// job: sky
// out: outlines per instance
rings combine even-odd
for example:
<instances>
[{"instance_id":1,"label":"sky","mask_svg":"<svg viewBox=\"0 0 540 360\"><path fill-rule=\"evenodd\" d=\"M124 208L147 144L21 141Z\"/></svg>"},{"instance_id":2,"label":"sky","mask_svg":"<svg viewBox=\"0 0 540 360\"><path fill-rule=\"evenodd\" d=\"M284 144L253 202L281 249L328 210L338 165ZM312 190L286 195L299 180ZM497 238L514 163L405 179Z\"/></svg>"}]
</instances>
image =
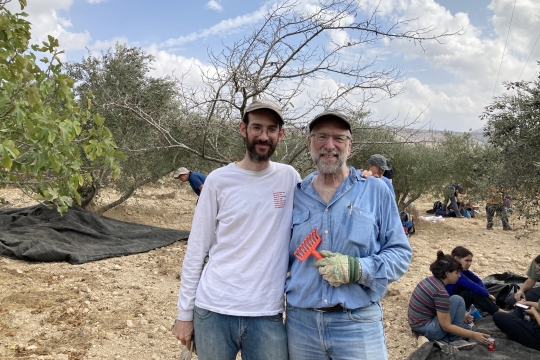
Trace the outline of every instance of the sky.
<instances>
[{"instance_id":1,"label":"sky","mask_svg":"<svg viewBox=\"0 0 540 360\"><path fill-rule=\"evenodd\" d=\"M373 120L397 118L402 121L418 118L418 125L438 130L467 131L481 129L485 123L480 117L485 107L491 103L493 95L499 96L505 92L503 81L533 80L539 70L540 44L536 43L540 35L540 0L358 0L365 13L359 12L358 17L364 16L378 4L378 18L388 22L398 19L414 19L410 25L418 28L432 26L437 30L461 31L462 35L444 38L441 43L433 42L425 43L423 48L409 41L380 41L365 54L365 49L356 49L356 56L374 54L378 57L379 65L397 65L403 69L403 94L368 105ZM209 66L208 50L216 51L247 34L260 24L269 5L277 0L204 0L198 1L176 0L28 0L28 6L25 10L32 25L32 35L35 42L43 40L49 35L58 37L61 49L65 50L64 61L80 61L89 51L94 54L113 49L116 42L142 48L156 58L152 75L159 76L190 73L185 80L195 85L201 82L196 69ZM315 0L298 0L299 6L315 2ZM330 86L334 79L330 78L319 86ZM9 5L13 11L19 3L14 0Z\"/></svg>"}]
</instances>

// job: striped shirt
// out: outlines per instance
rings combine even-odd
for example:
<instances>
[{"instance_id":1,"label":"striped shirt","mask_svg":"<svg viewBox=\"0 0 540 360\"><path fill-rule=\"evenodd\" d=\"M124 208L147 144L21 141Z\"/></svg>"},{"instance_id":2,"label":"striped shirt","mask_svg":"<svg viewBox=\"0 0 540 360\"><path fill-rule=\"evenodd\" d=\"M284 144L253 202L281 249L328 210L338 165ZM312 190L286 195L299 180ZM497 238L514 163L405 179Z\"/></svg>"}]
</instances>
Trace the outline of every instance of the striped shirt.
<instances>
[{"instance_id":1,"label":"striped shirt","mask_svg":"<svg viewBox=\"0 0 540 360\"><path fill-rule=\"evenodd\" d=\"M433 275L422 280L416 287L412 293L408 308L408 321L410 326L415 327L423 325L427 323L437 315L437 312L445 313L449 313L450 304L449 295L445 288L444 283Z\"/></svg>"}]
</instances>

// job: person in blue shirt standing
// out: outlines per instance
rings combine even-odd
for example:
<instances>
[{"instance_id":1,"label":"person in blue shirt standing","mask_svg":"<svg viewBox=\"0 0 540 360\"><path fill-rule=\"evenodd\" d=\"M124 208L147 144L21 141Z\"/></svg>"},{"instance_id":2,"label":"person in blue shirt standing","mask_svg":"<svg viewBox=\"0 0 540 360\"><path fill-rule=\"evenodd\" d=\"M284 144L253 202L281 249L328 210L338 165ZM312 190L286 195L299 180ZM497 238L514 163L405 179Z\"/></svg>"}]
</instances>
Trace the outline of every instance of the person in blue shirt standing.
<instances>
[{"instance_id":1,"label":"person in blue shirt standing","mask_svg":"<svg viewBox=\"0 0 540 360\"><path fill-rule=\"evenodd\" d=\"M193 172L184 167L180 167L175 171L173 177L183 182L189 181L189 183L195 193L199 196L203 188L206 177L204 174L197 172Z\"/></svg>"},{"instance_id":2,"label":"person in blue shirt standing","mask_svg":"<svg viewBox=\"0 0 540 360\"><path fill-rule=\"evenodd\" d=\"M383 155L375 154L370 157L366 163L366 165L371 173L374 177L379 178L384 181L386 185L390 188L393 194L394 190L391 179L383 175L388 171L391 171L391 167L388 164L386 159Z\"/></svg>"},{"instance_id":3,"label":"person in blue shirt standing","mask_svg":"<svg viewBox=\"0 0 540 360\"><path fill-rule=\"evenodd\" d=\"M290 274L286 282L286 324L290 360L332 359L387 359L383 320L383 312L380 302L387 290L388 284L399 279L408 269L412 255L412 250L404 232L393 195L385 184L375 177L363 178L359 171L345 164L351 153L352 140L351 126L346 116L338 112L329 111L316 116L309 124L308 148L318 170L308 176L296 187L294 196L292 233L289 249L289 262ZM322 240L317 249L324 258L317 260L311 255L303 263L294 256L296 249L315 228Z\"/></svg>"}]
</instances>

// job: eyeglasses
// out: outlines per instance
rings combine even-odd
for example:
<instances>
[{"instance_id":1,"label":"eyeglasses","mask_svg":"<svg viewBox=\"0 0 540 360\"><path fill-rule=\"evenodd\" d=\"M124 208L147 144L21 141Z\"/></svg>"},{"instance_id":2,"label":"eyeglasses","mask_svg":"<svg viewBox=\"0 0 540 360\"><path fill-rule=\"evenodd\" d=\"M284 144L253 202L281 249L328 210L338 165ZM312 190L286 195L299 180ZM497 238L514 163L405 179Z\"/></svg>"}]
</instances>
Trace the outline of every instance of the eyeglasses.
<instances>
[{"instance_id":1,"label":"eyeglasses","mask_svg":"<svg viewBox=\"0 0 540 360\"><path fill-rule=\"evenodd\" d=\"M277 126L272 126L265 129L264 128L263 126L255 124L248 126L249 131L251 135L256 137L260 136L263 132L264 131L266 131L266 133L269 137L276 136L279 132L279 127Z\"/></svg>"},{"instance_id":2,"label":"eyeglasses","mask_svg":"<svg viewBox=\"0 0 540 360\"><path fill-rule=\"evenodd\" d=\"M326 143L330 137L331 138L332 138L334 143L343 144L346 140L351 140L351 137L346 135L331 135L323 133L315 133L310 135L316 142L321 143Z\"/></svg>"}]
</instances>

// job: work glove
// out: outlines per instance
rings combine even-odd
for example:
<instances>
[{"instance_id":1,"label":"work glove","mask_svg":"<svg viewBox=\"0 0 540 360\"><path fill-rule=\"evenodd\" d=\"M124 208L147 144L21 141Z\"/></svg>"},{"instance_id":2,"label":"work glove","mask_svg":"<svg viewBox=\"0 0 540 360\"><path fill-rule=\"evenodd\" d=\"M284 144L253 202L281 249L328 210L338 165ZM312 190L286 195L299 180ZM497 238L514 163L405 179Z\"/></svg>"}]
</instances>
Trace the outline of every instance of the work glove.
<instances>
[{"instance_id":1,"label":"work glove","mask_svg":"<svg viewBox=\"0 0 540 360\"><path fill-rule=\"evenodd\" d=\"M356 282L361 279L362 273L362 269L358 258L345 255L339 253L335 253L325 250L321 250L320 253L324 258L315 262L315 266L317 267L319 272L330 285L337 287L343 284L351 282Z\"/></svg>"}]
</instances>

